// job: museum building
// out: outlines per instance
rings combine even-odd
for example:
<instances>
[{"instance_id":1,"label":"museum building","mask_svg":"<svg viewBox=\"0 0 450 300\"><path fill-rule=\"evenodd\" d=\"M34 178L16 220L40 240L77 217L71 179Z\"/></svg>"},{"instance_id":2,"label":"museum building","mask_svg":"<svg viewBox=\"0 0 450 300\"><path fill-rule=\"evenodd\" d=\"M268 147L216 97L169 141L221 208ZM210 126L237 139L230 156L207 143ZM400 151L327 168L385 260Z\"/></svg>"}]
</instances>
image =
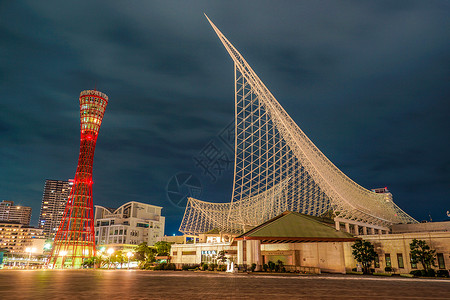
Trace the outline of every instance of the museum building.
<instances>
[{"instance_id":1,"label":"museum building","mask_svg":"<svg viewBox=\"0 0 450 300\"><path fill-rule=\"evenodd\" d=\"M217 263L219 251L225 251L227 259L241 268L250 268L252 264L256 265L256 271L261 270L264 264L281 260L287 271L296 271L312 273L328 272L333 273L346 273L359 266L353 257L351 247L357 239L369 240L374 246L378 256L373 267L376 272L385 272L386 267L390 267L393 273L407 273L422 266L411 263L409 251L409 245L413 239L425 240L437 254L436 269L446 269L450 264L450 222L441 222L393 225L390 231L384 234L380 231L376 234L353 235L348 232L336 230L334 221L318 217L288 211L240 235L229 235L215 230L196 236L185 236L182 244L173 244L171 250L171 262L175 263L179 269L184 264L191 265L205 263Z\"/></svg>"}]
</instances>

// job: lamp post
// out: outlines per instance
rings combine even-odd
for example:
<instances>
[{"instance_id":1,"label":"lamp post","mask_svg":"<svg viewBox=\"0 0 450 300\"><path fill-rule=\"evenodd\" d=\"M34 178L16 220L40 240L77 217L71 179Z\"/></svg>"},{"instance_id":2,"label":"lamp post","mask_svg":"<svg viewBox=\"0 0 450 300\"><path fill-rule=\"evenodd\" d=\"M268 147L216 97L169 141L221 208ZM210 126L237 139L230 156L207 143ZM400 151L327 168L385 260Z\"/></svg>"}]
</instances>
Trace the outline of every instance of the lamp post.
<instances>
[{"instance_id":1,"label":"lamp post","mask_svg":"<svg viewBox=\"0 0 450 300\"><path fill-rule=\"evenodd\" d=\"M24 250L29 253L29 256L27 262L27 268L26 266L27 270L29 267L29 263L31 259L31 255L33 251L34 253L36 250L36 248L32 248L28 247Z\"/></svg>"},{"instance_id":2,"label":"lamp post","mask_svg":"<svg viewBox=\"0 0 450 300\"><path fill-rule=\"evenodd\" d=\"M130 250L127 254L128 260L128 271L130 267L130 258L133 254Z\"/></svg>"},{"instance_id":3,"label":"lamp post","mask_svg":"<svg viewBox=\"0 0 450 300\"><path fill-rule=\"evenodd\" d=\"M67 251L60 251L59 255L62 257L61 268L62 269L64 269L64 264L65 256L67 255Z\"/></svg>"},{"instance_id":4,"label":"lamp post","mask_svg":"<svg viewBox=\"0 0 450 300\"><path fill-rule=\"evenodd\" d=\"M109 248L107 251L108 255L109 253L109 258L108 269L110 269L111 260L111 256L114 252L114 249L113 248Z\"/></svg>"}]
</instances>

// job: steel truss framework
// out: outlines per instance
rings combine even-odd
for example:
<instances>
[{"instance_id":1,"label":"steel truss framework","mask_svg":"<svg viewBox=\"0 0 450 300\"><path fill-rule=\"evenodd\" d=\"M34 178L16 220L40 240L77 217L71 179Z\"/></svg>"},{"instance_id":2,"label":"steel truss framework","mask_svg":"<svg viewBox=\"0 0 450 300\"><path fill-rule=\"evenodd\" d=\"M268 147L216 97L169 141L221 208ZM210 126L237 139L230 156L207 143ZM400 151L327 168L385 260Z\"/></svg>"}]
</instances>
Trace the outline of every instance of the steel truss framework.
<instances>
[{"instance_id":1,"label":"steel truss framework","mask_svg":"<svg viewBox=\"0 0 450 300\"><path fill-rule=\"evenodd\" d=\"M206 17L234 62L235 82L235 155L233 195L230 203L211 203L189 198L184 216L179 231L188 234L197 234L216 228L225 232L240 233L248 227L256 226L274 217L287 210L318 216L328 213L339 218L386 227L395 223L418 222L401 210L386 194L375 193L360 186L338 169L311 141L291 118L259 78L242 56L211 21Z\"/></svg>"},{"instance_id":2,"label":"steel truss framework","mask_svg":"<svg viewBox=\"0 0 450 300\"><path fill-rule=\"evenodd\" d=\"M87 90L80 93L80 108L81 130L80 153L73 186L61 221L55 237L51 256L48 262L48 266L52 268L79 267L82 265L84 259L95 256L95 239L92 188L93 181L92 176L94 153L98 134L108 101L108 97L102 92L91 90Z\"/></svg>"}]
</instances>

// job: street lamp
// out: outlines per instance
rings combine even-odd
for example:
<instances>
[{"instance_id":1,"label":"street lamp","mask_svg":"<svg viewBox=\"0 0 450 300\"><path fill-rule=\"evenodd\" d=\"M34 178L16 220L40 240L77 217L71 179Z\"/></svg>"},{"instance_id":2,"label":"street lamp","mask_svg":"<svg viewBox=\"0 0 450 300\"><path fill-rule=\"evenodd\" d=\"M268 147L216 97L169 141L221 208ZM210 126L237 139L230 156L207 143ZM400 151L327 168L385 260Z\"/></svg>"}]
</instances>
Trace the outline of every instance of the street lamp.
<instances>
[{"instance_id":1,"label":"street lamp","mask_svg":"<svg viewBox=\"0 0 450 300\"><path fill-rule=\"evenodd\" d=\"M29 253L29 255L27 263L27 270L29 267L29 263L31 259L31 255L33 251L34 253L36 250L36 248L32 248L28 247L24 250Z\"/></svg>"},{"instance_id":2,"label":"street lamp","mask_svg":"<svg viewBox=\"0 0 450 300\"><path fill-rule=\"evenodd\" d=\"M114 252L114 249L113 248L109 248L107 251L107 252L109 255L109 260L108 269L110 269L111 260L111 256Z\"/></svg>"},{"instance_id":3,"label":"street lamp","mask_svg":"<svg viewBox=\"0 0 450 300\"><path fill-rule=\"evenodd\" d=\"M64 261L66 254L67 256L67 251L60 251L59 255L63 257L62 258L61 268L64 269Z\"/></svg>"},{"instance_id":4,"label":"street lamp","mask_svg":"<svg viewBox=\"0 0 450 300\"><path fill-rule=\"evenodd\" d=\"M130 258L133 254L130 250L127 254L128 260L128 270L130 267Z\"/></svg>"}]
</instances>

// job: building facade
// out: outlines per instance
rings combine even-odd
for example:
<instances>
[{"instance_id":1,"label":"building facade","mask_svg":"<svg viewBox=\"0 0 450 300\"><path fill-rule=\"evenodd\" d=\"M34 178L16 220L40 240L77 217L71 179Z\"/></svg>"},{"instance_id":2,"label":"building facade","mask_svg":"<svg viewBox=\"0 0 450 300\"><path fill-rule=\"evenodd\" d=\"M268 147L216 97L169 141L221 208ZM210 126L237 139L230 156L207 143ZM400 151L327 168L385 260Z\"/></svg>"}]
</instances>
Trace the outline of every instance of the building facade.
<instances>
[{"instance_id":1,"label":"building facade","mask_svg":"<svg viewBox=\"0 0 450 300\"><path fill-rule=\"evenodd\" d=\"M73 183L72 181L56 180L46 180L45 183L41 207L39 222L38 227L43 230L44 235L48 239L53 239L56 233L65 209L66 205Z\"/></svg>"},{"instance_id":2,"label":"building facade","mask_svg":"<svg viewBox=\"0 0 450 300\"><path fill-rule=\"evenodd\" d=\"M409 273L414 270L423 269L421 263L415 264L411 262L410 251L410 244L414 239L426 241L429 246L436 251L435 270L441 270L450 269L450 221L445 222L435 222L412 224L404 224L392 225L392 234L382 235L365 235L359 237L372 243L378 256L374 265L376 272L384 272L386 267L391 268L394 273ZM347 256L351 258L351 248L347 252Z\"/></svg>"},{"instance_id":3,"label":"building facade","mask_svg":"<svg viewBox=\"0 0 450 300\"><path fill-rule=\"evenodd\" d=\"M45 240L42 229L26 226L22 224L15 222L10 222L2 221L0 224L0 248L13 255L27 255L28 252L27 249L33 249L33 255L39 255L43 254Z\"/></svg>"},{"instance_id":4,"label":"building facade","mask_svg":"<svg viewBox=\"0 0 450 300\"><path fill-rule=\"evenodd\" d=\"M154 245L160 238L164 236L165 221L165 217L161 215L162 207L152 205L138 202L131 201L123 205L116 209L107 208L102 206L95 206L95 215L94 219L95 231L96 245L121 245L125 244L132 245L138 245L144 241L150 246Z\"/></svg>"},{"instance_id":5,"label":"building facade","mask_svg":"<svg viewBox=\"0 0 450 300\"><path fill-rule=\"evenodd\" d=\"M6 221L17 222L23 225L29 226L31 218L32 208L24 206L16 206L13 201L9 201L3 200L0 204L0 221Z\"/></svg>"},{"instance_id":6,"label":"building facade","mask_svg":"<svg viewBox=\"0 0 450 300\"><path fill-rule=\"evenodd\" d=\"M381 234L381 230L376 234L369 234L354 236L344 231L336 230L331 222L321 224L320 220L312 220L311 217L294 213L285 213L280 216L260 225L249 231L228 241L222 238L223 234L215 233L216 237L210 236L206 239L203 234L196 237L190 237L190 242L184 240L182 244L174 244L171 248L171 262L175 263L179 269L183 264L195 264L216 262L218 251L227 251L227 257L240 267L248 268L255 263L257 271L269 261L273 262L282 261L287 270L303 271L313 273L327 272L344 274L358 267L358 263L353 256L351 247L356 239L363 239L372 243L378 256L372 267L378 273L390 272L397 274L405 274L424 267L420 264L411 263L409 246L413 239L425 240L430 247L436 251L436 261L435 270L448 270L450 265L450 222L439 222L420 224L405 224L393 225L390 229L390 233Z\"/></svg>"}]
</instances>

